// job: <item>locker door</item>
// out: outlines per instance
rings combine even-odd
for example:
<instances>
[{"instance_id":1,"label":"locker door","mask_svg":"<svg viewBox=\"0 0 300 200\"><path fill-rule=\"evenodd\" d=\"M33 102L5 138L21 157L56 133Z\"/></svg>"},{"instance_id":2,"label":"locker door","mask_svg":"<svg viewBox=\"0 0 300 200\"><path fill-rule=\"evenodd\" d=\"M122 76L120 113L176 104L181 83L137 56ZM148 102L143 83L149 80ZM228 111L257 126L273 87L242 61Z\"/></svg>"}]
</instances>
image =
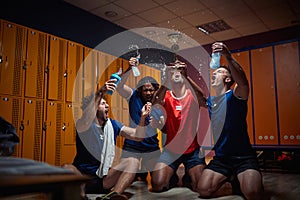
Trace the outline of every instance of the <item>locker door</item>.
<instances>
[{"instance_id":1,"label":"locker door","mask_svg":"<svg viewBox=\"0 0 300 200\"><path fill-rule=\"evenodd\" d=\"M25 78L25 97L35 97L41 99L45 98L44 97L44 82L45 66L45 61L47 50L47 35L31 29L28 29L27 42L27 53L26 57Z\"/></svg>"},{"instance_id":2,"label":"locker door","mask_svg":"<svg viewBox=\"0 0 300 200\"><path fill-rule=\"evenodd\" d=\"M276 77L278 96L278 110L280 129L280 144L287 145L300 145L300 126L299 122L300 116L300 76L299 53L299 49L298 42L294 42L292 43L283 44L275 46Z\"/></svg>"},{"instance_id":3,"label":"locker door","mask_svg":"<svg viewBox=\"0 0 300 200\"><path fill-rule=\"evenodd\" d=\"M64 100L64 96L65 89L64 91L65 86L66 60L67 44L66 40L53 36L50 36L49 40L48 69L48 94L47 98L50 100Z\"/></svg>"},{"instance_id":4,"label":"locker door","mask_svg":"<svg viewBox=\"0 0 300 200\"><path fill-rule=\"evenodd\" d=\"M46 114L45 112L46 117L46 121L45 122L46 126L44 146L44 161L48 163L53 165L60 166L61 164L61 154L62 138L61 133L62 135L63 121L63 113L62 115L63 109L63 103L56 101L47 101Z\"/></svg>"},{"instance_id":5,"label":"locker door","mask_svg":"<svg viewBox=\"0 0 300 200\"><path fill-rule=\"evenodd\" d=\"M64 115L65 114L63 127L64 140L64 144L75 144L76 142L76 135L75 120L73 117L73 105L75 106L75 104L70 103L66 103L64 110L65 109Z\"/></svg>"},{"instance_id":6,"label":"locker door","mask_svg":"<svg viewBox=\"0 0 300 200\"><path fill-rule=\"evenodd\" d=\"M249 51L243 51L245 52L234 53L233 56L239 63L241 65L245 72L250 86L250 91L248 99L248 112L247 117L248 133L250 140L251 144L254 144L253 124L252 119L252 104L251 87L251 83L250 70L250 66Z\"/></svg>"},{"instance_id":7,"label":"locker door","mask_svg":"<svg viewBox=\"0 0 300 200\"><path fill-rule=\"evenodd\" d=\"M90 95L91 93L96 92L97 84L97 83L96 77L98 77L97 58L97 52L94 50L86 47L85 49L84 47L84 71L83 69L84 76L84 80L83 84L84 90L84 96Z\"/></svg>"},{"instance_id":8,"label":"locker door","mask_svg":"<svg viewBox=\"0 0 300 200\"><path fill-rule=\"evenodd\" d=\"M39 161L41 161L41 156L42 146L41 142L42 140L42 127L43 105L43 101L29 98L25 98L24 101L24 115L23 120L24 128L23 132L22 151L22 157L25 158L33 159Z\"/></svg>"},{"instance_id":9,"label":"locker door","mask_svg":"<svg viewBox=\"0 0 300 200\"><path fill-rule=\"evenodd\" d=\"M278 145L278 133L276 117L276 98L275 94L274 71L274 65L273 60L272 47L266 47L264 48L256 49L251 51L252 70L253 96L255 135L255 143L258 145Z\"/></svg>"},{"instance_id":10,"label":"locker door","mask_svg":"<svg viewBox=\"0 0 300 200\"><path fill-rule=\"evenodd\" d=\"M0 40L2 44L0 48L1 48L1 52L2 62L0 62L0 94L8 94L17 96L21 96L23 94L22 89L23 91L23 68L25 59L25 55L26 37L27 29L23 27L4 21L2 25L2 37Z\"/></svg>"},{"instance_id":11,"label":"locker door","mask_svg":"<svg viewBox=\"0 0 300 200\"><path fill-rule=\"evenodd\" d=\"M81 82L75 83L77 73L83 63L83 47L80 45L72 42L68 42L68 47L67 64L67 68L66 87L66 101L72 102L73 94L77 100L81 91L80 83Z\"/></svg>"},{"instance_id":12,"label":"locker door","mask_svg":"<svg viewBox=\"0 0 300 200\"><path fill-rule=\"evenodd\" d=\"M19 137L20 141L20 143L15 147L14 152L12 156L21 157L22 135L23 135L22 128L23 130L22 123L22 119L21 117L23 113L23 106L23 102L22 98L10 97L12 96L4 95L0 95L0 116L4 118L4 119L12 124L15 128Z\"/></svg>"},{"instance_id":13,"label":"locker door","mask_svg":"<svg viewBox=\"0 0 300 200\"><path fill-rule=\"evenodd\" d=\"M76 133L75 122L75 118L73 118L73 110L75 115L79 115L78 111L80 108L80 106L76 106L75 104L70 103L66 103L64 109L65 110L64 115L64 120L62 132L63 136L62 152L61 159L61 164L68 163L72 163L76 153Z\"/></svg>"}]
</instances>

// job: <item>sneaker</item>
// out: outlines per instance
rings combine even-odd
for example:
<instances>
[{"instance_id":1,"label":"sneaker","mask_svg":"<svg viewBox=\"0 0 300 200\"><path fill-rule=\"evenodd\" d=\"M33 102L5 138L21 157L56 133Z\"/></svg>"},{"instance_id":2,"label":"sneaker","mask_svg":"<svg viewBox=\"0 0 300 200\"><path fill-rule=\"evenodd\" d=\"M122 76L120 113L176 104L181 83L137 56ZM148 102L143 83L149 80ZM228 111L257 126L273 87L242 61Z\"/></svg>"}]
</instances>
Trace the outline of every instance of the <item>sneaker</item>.
<instances>
[{"instance_id":1,"label":"sneaker","mask_svg":"<svg viewBox=\"0 0 300 200\"><path fill-rule=\"evenodd\" d=\"M128 198L124 195L120 194L116 192L112 192L108 194L101 197L97 197L96 200L128 200Z\"/></svg>"}]
</instances>

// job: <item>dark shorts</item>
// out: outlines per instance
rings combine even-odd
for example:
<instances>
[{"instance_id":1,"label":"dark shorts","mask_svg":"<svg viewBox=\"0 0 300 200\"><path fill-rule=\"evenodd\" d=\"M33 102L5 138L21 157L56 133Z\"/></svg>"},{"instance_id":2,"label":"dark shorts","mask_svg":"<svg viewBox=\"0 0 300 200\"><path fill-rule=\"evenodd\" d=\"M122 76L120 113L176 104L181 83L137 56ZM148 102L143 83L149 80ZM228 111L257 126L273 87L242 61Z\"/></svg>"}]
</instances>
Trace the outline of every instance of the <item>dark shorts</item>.
<instances>
[{"instance_id":1,"label":"dark shorts","mask_svg":"<svg viewBox=\"0 0 300 200\"><path fill-rule=\"evenodd\" d=\"M220 157L214 156L213 158L207 166L206 168L222 174L228 178L229 178L233 175L236 175L248 169L252 169L256 170L260 172L260 170L257 158L254 156L247 156L227 157Z\"/></svg>"},{"instance_id":2,"label":"dark shorts","mask_svg":"<svg viewBox=\"0 0 300 200\"><path fill-rule=\"evenodd\" d=\"M125 158L132 157L139 159L142 159L143 162L146 162L150 160L157 160L159 157L161 153L159 148L157 149L153 149L143 150L145 151L138 150L130 146L125 144L122 149L122 154L121 158Z\"/></svg>"},{"instance_id":3,"label":"dark shorts","mask_svg":"<svg viewBox=\"0 0 300 200\"><path fill-rule=\"evenodd\" d=\"M165 149L164 149L158 161L166 164L171 167L174 171L176 171L181 163L184 164L185 167L185 171L187 171L197 165L206 164L204 158L200 158L199 155L199 149L197 149L193 152L188 154L183 154L181 155L175 154Z\"/></svg>"}]
</instances>

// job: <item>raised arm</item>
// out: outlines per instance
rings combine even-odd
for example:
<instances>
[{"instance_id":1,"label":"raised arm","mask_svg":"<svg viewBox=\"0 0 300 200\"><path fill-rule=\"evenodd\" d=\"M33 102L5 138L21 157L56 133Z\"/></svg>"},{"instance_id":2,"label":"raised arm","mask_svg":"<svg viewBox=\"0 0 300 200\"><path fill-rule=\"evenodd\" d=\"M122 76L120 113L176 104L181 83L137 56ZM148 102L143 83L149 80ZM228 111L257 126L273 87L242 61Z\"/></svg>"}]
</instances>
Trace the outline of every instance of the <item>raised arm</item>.
<instances>
[{"instance_id":1,"label":"raised arm","mask_svg":"<svg viewBox=\"0 0 300 200\"><path fill-rule=\"evenodd\" d=\"M84 98L82 103L82 107L83 111L81 118L77 120L76 124L76 128L79 133L88 130L92 123L95 119L96 117L96 113L101 100L108 89L114 91L116 88L116 83L115 85L116 80L108 80L96 93Z\"/></svg>"},{"instance_id":2,"label":"raised arm","mask_svg":"<svg viewBox=\"0 0 300 200\"><path fill-rule=\"evenodd\" d=\"M242 99L247 99L249 94L249 83L245 73L243 69L240 65L232 56L228 48L224 43L220 42L217 42L212 45L212 51L215 52L221 52L221 53L225 58L228 64L228 66L231 72L232 78L235 80L236 84L234 88L234 95Z\"/></svg>"},{"instance_id":3,"label":"raised arm","mask_svg":"<svg viewBox=\"0 0 300 200\"><path fill-rule=\"evenodd\" d=\"M127 127L128 126L123 127L120 134L124 137L128 139L137 141L141 141L145 138L146 134L146 121L147 115L148 117L151 112L151 108L152 104L149 102L145 104L142 109L142 112L139 125L135 128Z\"/></svg>"},{"instance_id":4,"label":"raised arm","mask_svg":"<svg viewBox=\"0 0 300 200\"><path fill-rule=\"evenodd\" d=\"M194 91L196 95L199 105L200 106L205 107L206 109L207 105L207 99L202 90L188 75L186 78L190 84Z\"/></svg>"},{"instance_id":5,"label":"raised arm","mask_svg":"<svg viewBox=\"0 0 300 200\"><path fill-rule=\"evenodd\" d=\"M129 68L122 74L120 83L119 83L117 87L117 91L123 98L128 99L132 94L132 89L128 86L125 84L130 74L130 72L132 68L138 61L135 57L131 57L129 61Z\"/></svg>"}]
</instances>

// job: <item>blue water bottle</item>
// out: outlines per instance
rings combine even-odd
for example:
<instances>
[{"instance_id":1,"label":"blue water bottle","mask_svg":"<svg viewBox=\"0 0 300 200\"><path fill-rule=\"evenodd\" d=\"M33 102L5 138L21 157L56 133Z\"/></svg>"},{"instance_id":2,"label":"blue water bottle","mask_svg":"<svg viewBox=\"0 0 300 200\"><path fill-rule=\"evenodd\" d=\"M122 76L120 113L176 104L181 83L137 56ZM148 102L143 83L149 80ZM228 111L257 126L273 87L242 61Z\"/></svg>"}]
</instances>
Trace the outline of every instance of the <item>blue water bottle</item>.
<instances>
[{"instance_id":1,"label":"blue water bottle","mask_svg":"<svg viewBox=\"0 0 300 200\"><path fill-rule=\"evenodd\" d=\"M121 80L121 77L116 73L115 73L111 75L110 79L117 79L117 81L115 83L117 86L118 84ZM113 93L113 91L109 90L107 90L107 93L110 95L114 94Z\"/></svg>"},{"instance_id":2,"label":"blue water bottle","mask_svg":"<svg viewBox=\"0 0 300 200\"><path fill-rule=\"evenodd\" d=\"M220 52L214 52L213 51L212 56L210 63L210 68L215 69L219 68L220 66L220 60L221 56Z\"/></svg>"}]
</instances>

